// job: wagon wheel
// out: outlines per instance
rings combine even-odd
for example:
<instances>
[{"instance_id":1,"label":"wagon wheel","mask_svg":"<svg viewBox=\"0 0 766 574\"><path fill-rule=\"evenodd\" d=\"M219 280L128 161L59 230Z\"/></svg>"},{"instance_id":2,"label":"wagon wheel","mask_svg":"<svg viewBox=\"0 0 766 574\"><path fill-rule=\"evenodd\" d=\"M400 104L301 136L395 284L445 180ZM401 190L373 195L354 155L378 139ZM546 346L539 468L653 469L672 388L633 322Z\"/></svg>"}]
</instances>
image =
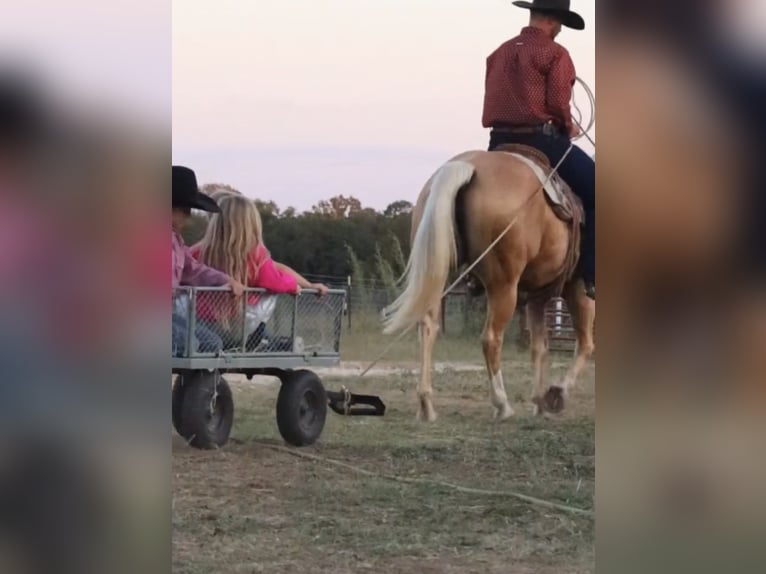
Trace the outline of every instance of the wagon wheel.
<instances>
[{"instance_id":1,"label":"wagon wheel","mask_svg":"<svg viewBox=\"0 0 766 574\"><path fill-rule=\"evenodd\" d=\"M179 410L180 416L178 423L180 428L179 433L192 447L203 449L212 449L224 446L228 441L234 417L234 406L231 390L225 379L216 372L196 371L184 378Z\"/></svg>"},{"instance_id":2,"label":"wagon wheel","mask_svg":"<svg viewBox=\"0 0 766 574\"><path fill-rule=\"evenodd\" d=\"M181 434L182 404L186 387L184 383L185 374L179 374L174 383L172 389L172 424L177 433Z\"/></svg>"},{"instance_id":3,"label":"wagon wheel","mask_svg":"<svg viewBox=\"0 0 766 574\"><path fill-rule=\"evenodd\" d=\"M324 387L316 374L307 370L300 370L285 373L277 402L277 423L280 434L288 444L295 446L305 446L313 444L321 435L326 419L328 401Z\"/></svg>"}]
</instances>

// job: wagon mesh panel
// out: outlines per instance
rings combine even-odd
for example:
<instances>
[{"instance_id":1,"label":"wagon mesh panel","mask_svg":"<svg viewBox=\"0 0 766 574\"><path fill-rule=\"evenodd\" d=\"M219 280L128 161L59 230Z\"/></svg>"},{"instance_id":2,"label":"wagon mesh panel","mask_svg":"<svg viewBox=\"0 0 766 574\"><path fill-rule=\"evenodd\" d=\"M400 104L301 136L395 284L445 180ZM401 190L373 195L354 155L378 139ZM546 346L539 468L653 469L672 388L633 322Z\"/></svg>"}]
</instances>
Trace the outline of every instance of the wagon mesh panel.
<instances>
[{"instance_id":1,"label":"wagon mesh panel","mask_svg":"<svg viewBox=\"0 0 766 574\"><path fill-rule=\"evenodd\" d=\"M217 288L177 288L174 293L173 320L173 357L212 357L224 354L231 356L308 355L338 354L345 291L335 290L320 298L314 291L306 291L297 296L284 294L277 295L250 288L240 300L235 299L230 291Z\"/></svg>"}]
</instances>

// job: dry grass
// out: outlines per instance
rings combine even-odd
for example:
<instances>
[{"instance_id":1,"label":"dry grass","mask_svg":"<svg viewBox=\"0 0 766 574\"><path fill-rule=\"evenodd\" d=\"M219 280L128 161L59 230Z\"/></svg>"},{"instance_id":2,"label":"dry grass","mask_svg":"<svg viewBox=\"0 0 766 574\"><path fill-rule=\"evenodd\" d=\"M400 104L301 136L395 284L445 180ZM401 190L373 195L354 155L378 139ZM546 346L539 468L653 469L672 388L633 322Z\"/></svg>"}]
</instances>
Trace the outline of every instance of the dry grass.
<instances>
[{"instance_id":1,"label":"dry grass","mask_svg":"<svg viewBox=\"0 0 766 574\"><path fill-rule=\"evenodd\" d=\"M346 573L369 572L428 573L566 573L593 572L593 519L534 506L511 498L469 494L434 486L405 484L356 474L330 465L303 460L267 448L259 443L282 444L273 419L277 388L242 385L235 389L237 411L232 443L219 452L194 452L175 436L174 449L173 571L186 574L276 572ZM594 389L592 365L564 415L551 420L529 416L530 375L527 363L507 353L504 377L518 417L500 424L492 421L484 374L447 372L436 377L436 405L441 417L434 425L417 424L414 419L415 375L342 382L357 391L381 394L389 409L383 419L343 418L330 413L320 444L304 450L381 473L433 479L486 490L510 490L582 508L592 508L594 487ZM471 360L479 345L447 341L437 346L452 360ZM412 342L398 353L401 359L416 359ZM328 387L339 386L331 380L324 380ZM375 354L368 348L366 359Z\"/></svg>"},{"instance_id":2,"label":"dry grass","mask_svg":"<svg viewBox=\"0 0 766 574\"><path fill-rule=\"evenodd\" d=\"M359 361L371 361L390 344L394 344L386 355L386 361L419 361L419 345L417 331L414 329L398 341L394 335L382 335L381 324L375 315L353 316L351 327L343 323L341 347L344 360ZM477 325L468 332L439 338L434 349L434 357L436 361L467 361L484 364L480 339L481 325ZM505 353L511 358L518 356L517 340L519 325L518 312L505 333Z\"/></svg>"}]
</instances>

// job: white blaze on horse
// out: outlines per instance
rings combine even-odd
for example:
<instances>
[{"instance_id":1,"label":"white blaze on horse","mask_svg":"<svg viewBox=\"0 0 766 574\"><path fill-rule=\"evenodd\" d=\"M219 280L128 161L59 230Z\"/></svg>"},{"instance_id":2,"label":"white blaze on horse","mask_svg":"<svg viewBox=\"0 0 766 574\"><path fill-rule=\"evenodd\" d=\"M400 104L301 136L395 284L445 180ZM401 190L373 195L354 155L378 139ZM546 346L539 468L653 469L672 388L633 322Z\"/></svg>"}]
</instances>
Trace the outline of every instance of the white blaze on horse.
<instances>
[{"instance_id":1,"label":"white blaze on horse","mask_svg":"<svg viewBox=\"0 0 766 574\"><path fill-rule=\"evenodd\" d=\"M501 354L504 332L514 313L520 291L526 294L534 377L533 401L538 412L560 412L565 399L593 351L594 305L586 296L583 282L575 274L579 251L579 235L582 212L579 202L555 174L543 190L541 184L551 170L546 160L533 149L522 146L505 146L503 151L469 151L457 156L439 168L424 186L413 212L412 247L405 274L405 287L398 299L386 309L385 333L399 332L418 324L421 334L421 378L418 390L419 418L430 422L436 420L431 383L432 354L439 323L440 303L451 269L470 264L487 251L472 273L482 283L487 295L487 315L482 340L489 381L490 398L497 418L504 419L514 414L505 391L501 365ZM572 364L561 383L547 387L545 372L547 353L547 333L544 321L544 306L549 299L560 294L566 299L577 337L577 350ZM486 250L507 228L507 231L492 249Z\"/></svg>"}]
</instances>

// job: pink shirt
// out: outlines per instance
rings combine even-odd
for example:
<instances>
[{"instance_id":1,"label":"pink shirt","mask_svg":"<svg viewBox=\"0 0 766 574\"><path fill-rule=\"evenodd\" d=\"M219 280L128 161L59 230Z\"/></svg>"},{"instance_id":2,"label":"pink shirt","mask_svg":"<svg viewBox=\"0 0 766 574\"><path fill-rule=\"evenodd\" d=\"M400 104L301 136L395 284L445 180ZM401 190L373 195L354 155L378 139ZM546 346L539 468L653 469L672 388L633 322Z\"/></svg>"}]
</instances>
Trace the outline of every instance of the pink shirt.
<instances>
[{"instance_id":1,"label":"pink shirt","mask_svg":"<svg viewBox=\"0 0 766 574\"><path fill-rule=\"evenodd\" d=\"M261 288L274 293L295 293L298 286L297 281L293 276L278 269L270 255L263 245L257 245L247 256L247 287L254 288ZM220 306L220 298L212 297L199 297L198 316L207 319L215 319L221 313L215 314L213 307L217 298ZM200 247L198 243L191 248L190 252L195 259L200 259ZM260 298L257 294L248 295L248 305L255 305Z\"/></svg>"},{"instance_id":2,"label":"pink shirt","mask_svg":"<svg viewBox=\"0 0 766 574\"><path fill-rule=\"evenodd\" d=\"M293 276L278 269L270 255L263 245L259 245L248 254L248 286L262 288L275 293L294 293L298 287L297 280Z\"/></svg>"}]
</instances>

